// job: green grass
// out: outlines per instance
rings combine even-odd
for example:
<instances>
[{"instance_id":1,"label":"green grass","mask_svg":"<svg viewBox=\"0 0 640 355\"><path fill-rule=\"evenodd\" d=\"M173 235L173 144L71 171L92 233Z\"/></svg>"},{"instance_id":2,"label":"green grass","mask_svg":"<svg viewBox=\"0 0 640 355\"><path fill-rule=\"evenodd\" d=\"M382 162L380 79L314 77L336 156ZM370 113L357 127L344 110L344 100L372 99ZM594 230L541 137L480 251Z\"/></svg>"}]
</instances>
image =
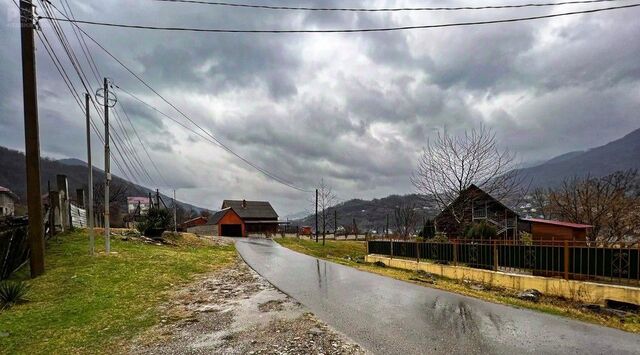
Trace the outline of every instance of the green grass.
<instances>
[{"instance_id":1,"label":"green grass","mask_svg":"<svg viewBox=\"0 0 640 355\"><path fill-rule=\"evenodd\" d=\"M335 262L369 272L421 285L427 287L436 288L477 298L496 303L504 304L572 318L640 334L640 315L629 316L622 323L619 318L606 316L581 309L579 304L566 300L554 297L545 296L537 303L525 301L516 297L517 291L497 288L490 289L486 284L487 289L478 291L470 288L460 280L455 280L438 276L434 285L415 280L419 275L415 271L386 267L379 267L369 263L357 262L358 259L362 260L366 253L366 246L364 242L348 241L326 241L326 245L309 240L289 238L275 239L278 243L295 251Z\"/></svg>"},{"instance_id":2,"label":"green grass","mask_svg":"<svg viewBox=\"0 0 640 355\"><path fill-rule=\"evenodd\" d=\"M123 241L112 237L112 250L117 253L106 257L103 252L94 257L88 255L88 239L85 231L78 231L59 236L46 247L46 273L30 282L29 302L17 305L0 313L0 333L8 332L10 336L0 337L0 353L15 354L112 353L122 352L127 341L159 321L158 305L169 297L171 288L193 279L195 275L212 271L232 262L235 257L234 246L215 246L192 237L177 246L160 246L147 244L137 241ZM97 252L103 251L103 238L96 238ZM22 270L13 278L26 279L29 270Z\"/></svg>"},{"instance_id":3,"label":"green grass","mask_svg":"<svg viewBox=\"0 0 640 355\"><path fill-rule=\"evenodd\" d=\"M340 241L326 240L324 247L321 241L317 243L314 241L295 238L278 238L274 240L284 246L295 251L316 257L333 261L339 263L352 266L356 262L352 262L347 259L349 256L353 261L358 258L363 259L366 254L366 246L364 242L360 241Z\"/></svg>"}]
</instances>

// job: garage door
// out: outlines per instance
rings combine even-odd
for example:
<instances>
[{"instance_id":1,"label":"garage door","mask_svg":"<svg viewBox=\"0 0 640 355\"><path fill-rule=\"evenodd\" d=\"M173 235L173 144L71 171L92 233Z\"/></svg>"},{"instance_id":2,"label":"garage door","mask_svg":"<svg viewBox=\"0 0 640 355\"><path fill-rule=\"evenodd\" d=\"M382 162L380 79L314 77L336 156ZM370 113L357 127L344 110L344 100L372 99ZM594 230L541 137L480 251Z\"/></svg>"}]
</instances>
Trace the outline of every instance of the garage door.
<instances>
[{"instance_id":1,"label":"garage door","mask_svg":"<svg viewBox=\"0 0 640 355\"><path fill-rule=\"evenodd\" d=\"M222 236L237 237L242 237L242 228L240 224L222 224L221 227L220 235Z\"/></svg>"}]
</instances>

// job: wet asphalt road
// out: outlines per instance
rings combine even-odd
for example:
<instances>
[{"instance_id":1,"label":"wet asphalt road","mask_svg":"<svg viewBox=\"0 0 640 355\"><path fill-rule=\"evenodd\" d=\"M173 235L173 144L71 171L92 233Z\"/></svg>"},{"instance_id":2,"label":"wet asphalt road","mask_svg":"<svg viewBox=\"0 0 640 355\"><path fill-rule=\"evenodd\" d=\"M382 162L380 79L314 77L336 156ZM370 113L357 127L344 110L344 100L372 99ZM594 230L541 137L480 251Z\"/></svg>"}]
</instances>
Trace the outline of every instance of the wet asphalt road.
<instances>
[{"instance_id":1,"label":"wet asphalt road","mask_svg":"<svg viewBox=\"0 0 640 355\"><path fill-rule=\"evenodd\" d=\"M602 327L551 315L491 303L461 295L424 287L361 271L294 252L269 240L259 239L237 240L236 246L243 259L255 270L278 288L306 306L320 318L373 352L381 354L459 354L481 353L502 354L524 353L553 354L640 354L640 336L618 330Z\"/></svg>"}]
</instances>

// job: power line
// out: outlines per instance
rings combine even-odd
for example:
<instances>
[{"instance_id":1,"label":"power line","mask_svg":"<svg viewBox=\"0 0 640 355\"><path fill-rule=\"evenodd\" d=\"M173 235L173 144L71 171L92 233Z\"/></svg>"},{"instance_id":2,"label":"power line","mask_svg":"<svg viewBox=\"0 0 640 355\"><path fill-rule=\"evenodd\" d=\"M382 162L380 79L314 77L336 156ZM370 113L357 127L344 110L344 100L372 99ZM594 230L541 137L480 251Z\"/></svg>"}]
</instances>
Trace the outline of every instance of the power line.
<instances>
[{"instance_id":1,"label":"power line","mask_svg":"<svg viewBox=\"0 0 640 355\"><path fill-rule=\"evenodd\" d=\"M157 167L155 163L151 157L146 147L146 146L142 140L133 123L126 111L122 102L120 102L120 107L131 127L140 144L149 160L156 171L167 187L169 185L158 167Z\"/></svg>"},{"instance_id":2,"label":"power line","mask_svg":"<svg viewBox=\"0 0 640 355\"><path fill-rule=\"evenodd\" d=\"M627 5L593 9L559 13L543 15L503 19L463 22L449 23L429 25L423 25L388 27L352 29L318 29L282 30L253 30L231 29L222 29L179 27L173 27L123 24L83 20L74 20L67 18L52 18L55 20L70 22L77 24L82 24L111 27L168 31L192 32L227 33L268 33L273 34L296 33L347 33L370 32L381 32L437 28L456 27L516 22L527 21L583 14L587 14L614 10L631 8L640 6L640 3ZM45 16L38 18L49 19L53 19Z\"/></svg>"},{"instance_id":3,"label":"power line","mask_svg":"<svg viewBox=\"0 0 640 355\"><path fill-rule=\"evenodd\" d=\"M50 20L52 26L55 34L59 41L63 49L70 61L80 81L86 92L92 92L87 85L89 81L84 73L81 65L62 28L58 22ZM120 147L122 140L118 135L116 131L114 131L114 144L116 141L119 143L114 145L116 152L120 157L122 165L116 163L116 164L125 177L129 180L138 183L137 177L129 163L130 159L127 155L127 151ZM42 7L47 14L52 15L51 10L47 7L48 2L42 1L41 2ZM84 107L81 102L80 95L76 92L76 100L80 107L82 112L84 113ZM95 101L92 98L92 102L96 111L104 124L101 112L96 105ZM54 51L52 46L49 44L52 51ZM62 62L58 60L61 66ZM66 77L70 80L69 76ZM125 169L122 169L123 165Z\"/></svg>"},{"instance_id":4,"label":"power line","mask_svg":"<svg viewBox=\"0 0 640 355\"><path fill-rule=\"evenodd\" d=\"M198 128L214 141L204 138L215 144L221 147L228 152L263 174L284 185L302 192L312 192L296 186L290 182L272 173L267 170L256 165L234 151L223 143L210 133L195 122L181 110L169 101L139 76L108 50L73 21L53 5L50 5L55 9L63 16L66 18L67 22L71 22L75 26L88 38L109 56L113 59L128 72L167 104L179 113L186 119ZM139 101L151 107L158 112L171 119L195 133L196 132L178 121L163 113L158 109L138 98L134 95L115 85L116 87L135 98ZM197 133L201 137L205 138L200 134Z\"/></svg>"},{"instance_id":5,"label":"power line","mask_svg":"<svg viewBox=\"0 0 640 355\"><path fill-rule=\"evenodd\" d=\"M134 94L120 87L115 86L120 90L148 107L174 122L208 142L218 146L220 146L220 141L208 137L181 122L141 99ZM258 166L257 166L234 152L230 151L230 153L242 160L244 162L268 177L284 185L302 192L310 192L312 191L300 188L294 185L290 182L281 178ZM198 126L205 134L210 135L209 133ZM225 150L229 151L226 146L222 146Z\"/></svg>"},{"instance_id":6,"label":"power line","mask_svg":"<svg viewBox=\"0 0 640 355\"><path fill-rule=\"evenodd\" d=\"M466 6L456 7L410 7L388 8L342 8L320 7L300 7L282 6L260 5L235 3L211 1L195 0L154 0L159 2L180 3L221 6L228 7L247 8L271 10L285 10L308 11L335 11L358 12L390 12L413 11L447 11L470 10L501 9L536 7L543 7L567 5L601 3L619 1L621 0L593 0L571 1L552 3L532 3L509 5Z\"/></svg>"}]
</instances>

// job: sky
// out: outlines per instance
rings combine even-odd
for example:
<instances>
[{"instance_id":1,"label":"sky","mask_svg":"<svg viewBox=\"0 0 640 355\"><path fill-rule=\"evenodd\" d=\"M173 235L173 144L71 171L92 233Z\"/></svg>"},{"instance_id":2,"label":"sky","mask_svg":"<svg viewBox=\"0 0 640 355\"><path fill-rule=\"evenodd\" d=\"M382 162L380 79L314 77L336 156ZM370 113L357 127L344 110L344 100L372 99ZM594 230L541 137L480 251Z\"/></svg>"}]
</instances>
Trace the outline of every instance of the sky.
<instances>
[{"instance_id":1,"label":"sky","mask_svg":"<svg viewBox=\"0 0 640 355\"><path fill-rule=\"evenodd\" d=\"M514 152L522 163L541 161L566 152L599 146L640 128L640 7L592 14L505 24L375 33L319 34L237 34L166 32L81 25L83 29L201 127L242 157L303 189L313 190L323 178L341 200L415 193L409 178L428 139L443 131L455 133L483 125L493 129L501 146ZM169 193L175 188L179 200L217 210L224 199L270 200L281 216L311 209L312 194L296 190L272 180L234 156L116 89L116 110L123 121L126 111L158 169L152 167L127 121L123 125L154 182L138 177L142 185ZM530 16L628 4L632 1L615 1L610 3L499 10L376 13L266 10L140 0L68 1L76 19L147 25L240 29L332 29L420 25ZM37 41L37 75L42 156L86 159L84 116L41 45ZM11 0L0 0L0 145L24 151L19 19L17 9ZM98 73L190 128L196 128L87 39ZM275 5L377 7L479 5L477 1L278 1L263 2ZM93 74L70 25L61 25L89 78L93 92L103 85ZM41 19L41 27L71 75L75 75L48 21ZM103 167L104 153L94 132L92 149L95 165ZM516 0L486 1L481 4L516 4ZM92 111L94 122L100 123L96 113ZM124 175L115 165L114 174ZM61 0L52 0L62 10Z\"/></svg>"}]
</instances>

